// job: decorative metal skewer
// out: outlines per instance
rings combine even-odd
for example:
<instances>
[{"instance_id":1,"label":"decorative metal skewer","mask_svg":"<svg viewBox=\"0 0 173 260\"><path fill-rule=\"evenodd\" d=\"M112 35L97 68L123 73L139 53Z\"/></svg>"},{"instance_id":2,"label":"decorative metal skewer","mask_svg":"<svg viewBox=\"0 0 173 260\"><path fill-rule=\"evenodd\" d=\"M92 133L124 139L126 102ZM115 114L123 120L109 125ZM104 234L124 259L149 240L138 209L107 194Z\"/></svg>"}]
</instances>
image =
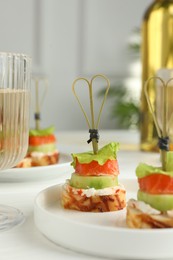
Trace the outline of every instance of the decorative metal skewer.
<instances>
[{"instance_id":1,"label":"decorative metal skewer","mask_svg":"<svg viewBox=\"0 0 173 260\"><path fill-rule=\"evenodd\" d=\"M47 78L46 78L42 76L36 76L34 77L33 78L33 79L35 83L35 111L34 115L35 123L35 129L39 130L40 128L41 112L41 107L45 98L46 93L48 88L48 82ZM44 83L45 88L43 94L41 98L41 102L40 99L40 92L39 94L40 82L43 81Z\"/></svg>"},{"instance_id":2,"label":"decorative metal skewer","mask_svg":"<svg viewBox=\"0 0 173 260\"><path fill-rule=\"evenodd\" d=\"M90 139L86 142L90 143L92 141L93 150L94 154L97 154L98 152L98 143L99 139L98 128L99 127L100 119L103 107L108 93L110 87L110 83L107 77L101 74L99 74L94 76L93 76L90 82L85 78L81 77L77 78L73 83L72 88L74 94L76 98L83 113L87 123L89 130L90 135ZM93 81L99 77L100 77L107 81L107 85L103 100L101 104L100 110L99 112L97 121L95 122L94 108L93 93ZM75 86L78 81L82 81L82 80L86 82L89 88L90 107L91 119L91 124L88 118L87 114L84 109L77 95L75 90Z\"/></svg>"},{"instance_id":3,"label":"decorative metal skewer","mask_svg":"<svg viewBox=\"0 0 173 260\"><path fill-rule=\"evenodd\" d=\"M167 95L168 97L168 85L172 78L168 81L165 83L162 78L158 77L150 77L145 83L144 90L148 105L153 118L154 123L156 128L159 140L159 143L158 143L160 150L161 154L162 166L162 168L165 172L167 168L167 152L169 149L169 138L168 134L169 130L169 124L167 116L168 112ZM162 127L159 127L159 124L155 113L152 106L148 93L148 86L150 81L154 79L157 79L161 81L163 90L163 98L162 100L163 108L162 120Z\"/></svg>"}]
</instances>

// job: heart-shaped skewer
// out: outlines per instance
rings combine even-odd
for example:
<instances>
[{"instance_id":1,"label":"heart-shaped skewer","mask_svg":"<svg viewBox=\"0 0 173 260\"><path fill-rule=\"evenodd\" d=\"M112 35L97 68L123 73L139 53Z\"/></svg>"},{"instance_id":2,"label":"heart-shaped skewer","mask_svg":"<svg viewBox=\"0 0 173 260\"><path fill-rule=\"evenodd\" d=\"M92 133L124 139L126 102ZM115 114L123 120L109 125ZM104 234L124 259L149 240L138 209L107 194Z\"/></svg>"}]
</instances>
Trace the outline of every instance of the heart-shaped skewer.
<instances>
[{"instance_id":1,"label":"heart-shaped skewer","mask_svg":"<svg viewBox=\"0 0 173 260\"><path fill-rule=\"evenodd\" d=\"M90 81L88 79L81 77L78 78L73 82L72 87L73 92L76 98L83 113L87 123L89 130L90 136L90 140L89 138L88 142L89 144L91 140L92 141L93 149L94 154L97 154L98 150L98 141L99 137L98 130L99 125L102 111L110 86L110 83L107 77L101 74L99 74L94 76L93 76ZM95 122L94 108L93 93L93 82L96 78L100 78L99 77L103 78L107 83L107 85L103 100L101 104L98 116L98 118ZM89 90L90 108L91 118L91 122L90 122L86 112L85 113L84 107L83 107L77 94L76 93L75 89L76 83L79 81L84 81L87 83Z\"/></svg>"},{"instance_id":2,"label":"heart-shaped skewer","mask_svg":"<svg viewBox=\"0 0 173 260\"><path fill-rule=\"evenodd\" d=\"M169 149L169 132L170 122L172 119L172 114L170 119L168 122L168 101L167 103L168 95L168 85L173 78L171 78L166 82L161 78L156 76L148 79L145 83L144 90L148 105L153 118L154 123L156 128L159 140L158 144L160 149L162 161L162 169L165 170L166 170L167 166L167 152ZM162 103L163 111L160 111L161 114L162 112L162 127L160 126L159 125L157 117L155 112L152 106L151 101L148 94L148 87L151 80L158 80L160 81L162 85L161 86L163 89Z\"/></svg>"},{"instance_id":3,"label":"heart-shaped skewer","mask_svg":"<svg viewBox=\"0 0 173 260\"><path fill-rule=\"evenodd\" d=\"M35 129L39 130L40 128L41 112L41 107L44 101L47 91L49 83L47 78L43 76L33 76L32 80L34 81L35 87L35 111L34 115L35 123ZM42 94L40 98L40 87L42 81L42 83L44 88Z\"/></svg>"}]
</instances>

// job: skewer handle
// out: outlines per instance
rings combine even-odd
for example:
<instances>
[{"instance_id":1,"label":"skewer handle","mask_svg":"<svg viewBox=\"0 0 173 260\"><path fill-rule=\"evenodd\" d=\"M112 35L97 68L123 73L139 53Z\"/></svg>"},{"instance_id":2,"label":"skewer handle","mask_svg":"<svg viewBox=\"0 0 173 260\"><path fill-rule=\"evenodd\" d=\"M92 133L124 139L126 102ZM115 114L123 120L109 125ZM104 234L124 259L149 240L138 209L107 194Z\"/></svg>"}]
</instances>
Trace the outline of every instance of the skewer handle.
<instances>
[{"instance_id":1,"label":"skewer handle","mask_svg":"<svg viewBox=\"0 0 173 260\"><path fill-rule=\"evenodd\" d=\"M36 104L35 119L35 129L39 130L40 128L40 115L39 100L39 89L38 91L39 85L39 81L37 78L35 81L35 90Z\"/></svg>"},{"instance_id":2,"label":"skewer handle","mask_svg":"<svg viewBox=\"0 0 173 260\"><path fill-rule=\"evenodd\" d=\"M150 77L145 83L144 90L148 105L153 118L154 123L158 134L159 141L161 144L160 149L162 165L162 168L165 172L167 168L167 143L168 139L167 126L167 106L168 108L167 99L167 92L168 82L166 83L159 77ZM163 106L163 117L162 130L159 126L158 121L156 117L155 113L151 104L151 102L148 93L148 86L150 81L154 79L158 79L161 81L163 90L163 98L162 102ZM164 141L164 146L163 144Z\"/></svg>"},{"instance_id":3,"label":"skewer handle","mask_svg":"<svg viewBox=\"0 0 173 260\"><path fill-rule=\"evenodd\" d=\"M100 120L100 118L105 101L106 97L107 97L108 91L110 87L110 83L106 76L102 75L103 74L100 74L93 76L90 82L85 78L80 77L75 80L72 85L72 89L75 96L83 113L86 120L87 124L89 128L90 136L90 140L89 138L88 142L89 144L91 140L92 141L93 153L96 154L98 153L98 138L99 140L98 132L98 128ZM95 124L94 110L94 106L92 88L93 82L95 78L97 78L100 77L107 81L107 85L105 93L100 109L98 116L97 122ZM79 81L82 80L86 82L89 88L90 107L91 119L91 124L88 118L87 114L84 109L75 90L75 86L78 80Z\"/></svg>"}]
</instances>

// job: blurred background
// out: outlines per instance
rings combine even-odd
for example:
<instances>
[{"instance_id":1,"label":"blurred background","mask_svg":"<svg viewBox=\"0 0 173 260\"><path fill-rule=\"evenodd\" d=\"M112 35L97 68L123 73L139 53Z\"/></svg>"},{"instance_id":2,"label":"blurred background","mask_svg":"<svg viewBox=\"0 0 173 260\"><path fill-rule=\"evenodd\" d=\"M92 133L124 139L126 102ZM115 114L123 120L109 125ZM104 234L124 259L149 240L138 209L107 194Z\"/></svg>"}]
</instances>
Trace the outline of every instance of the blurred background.
<instances>
[{"instance_id":1,"label":"blurred background","mask_svg":"<svg viewBox=\"0 0 173 260\"><path fill-rule=\"evenodd\" d=\"M33 74L42 76L48 79L49 85L41 111L41 126L44 127L54 124L57 131L64 130L86 129L86 123L75 98L72 92L72 84L75 78L82 76L90 79L93 75L102 73L110 79L111 85L111 91L105 105L100 123L100 128L104 129L127 128L135 128L138 122L138 108L141 84L140 41L140 30L143 14L151 0L132 0L128 1L110 0L18 0L0 0L0 33L1 37L0 46L0 51L19 52L31 54L33 62ZM99 80L95 84L94 93L96 112L102 100L105 82ZM88 90L82 83L77 86L81 100L86 107L89 105L89 101L86 97ZM35 104L32 98L31 113L31 127L34 126L33 113ZM34 84L32 84L33 94L34 97Z\"/></svg>"}]
</instances>

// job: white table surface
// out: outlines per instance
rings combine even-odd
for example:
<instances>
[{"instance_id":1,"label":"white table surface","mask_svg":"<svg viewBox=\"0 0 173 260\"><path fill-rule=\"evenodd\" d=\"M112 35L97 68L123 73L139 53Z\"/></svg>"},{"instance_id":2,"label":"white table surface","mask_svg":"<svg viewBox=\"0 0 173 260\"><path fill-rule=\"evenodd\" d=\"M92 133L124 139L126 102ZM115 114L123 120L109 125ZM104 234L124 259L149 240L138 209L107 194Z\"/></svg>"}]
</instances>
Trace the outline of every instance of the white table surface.
<instances>
[{"instance_id":1,"label":"white table surface","mask_svg":"<svg viewBox=\"0 0 173 260\"><path fill-rule=\"evenodd\" d=\"M34 199L39 192L47 187L63 182L70 174L70 172L59 178L55 179L27 182L0 182L0 203L18 208L23 211L26 218L25 222L22 225L5 232L0 233L0 260L25 260L29 259L36 260L59 259L63 260L70 259L101 259L96 257L81 254L64 248L59 245L56 245L51 242L40 233L34 225L33 212ZM61 132L57 133L58 143L59 150L68 153L90 150L92 147L85 142L89 139L88 131L74 132ZM111 141L116 141L120 142L122 152L121 157L123 154L123 150L130 150L134 151L138 150L139 135L134 131L100 131L100 140L99 145L101 146ZM121 174L128 174L127 168L133 172L136 164L145 157L149 156L145 153L139 158L135 158L135 162L131 165L131 159L128 161L127 151L124 152L125 157L119 163ZM134 178L134 175L130 173L130 177ZM125 166L121 166L121 162Z\"/></svg>"}]
</instances>

